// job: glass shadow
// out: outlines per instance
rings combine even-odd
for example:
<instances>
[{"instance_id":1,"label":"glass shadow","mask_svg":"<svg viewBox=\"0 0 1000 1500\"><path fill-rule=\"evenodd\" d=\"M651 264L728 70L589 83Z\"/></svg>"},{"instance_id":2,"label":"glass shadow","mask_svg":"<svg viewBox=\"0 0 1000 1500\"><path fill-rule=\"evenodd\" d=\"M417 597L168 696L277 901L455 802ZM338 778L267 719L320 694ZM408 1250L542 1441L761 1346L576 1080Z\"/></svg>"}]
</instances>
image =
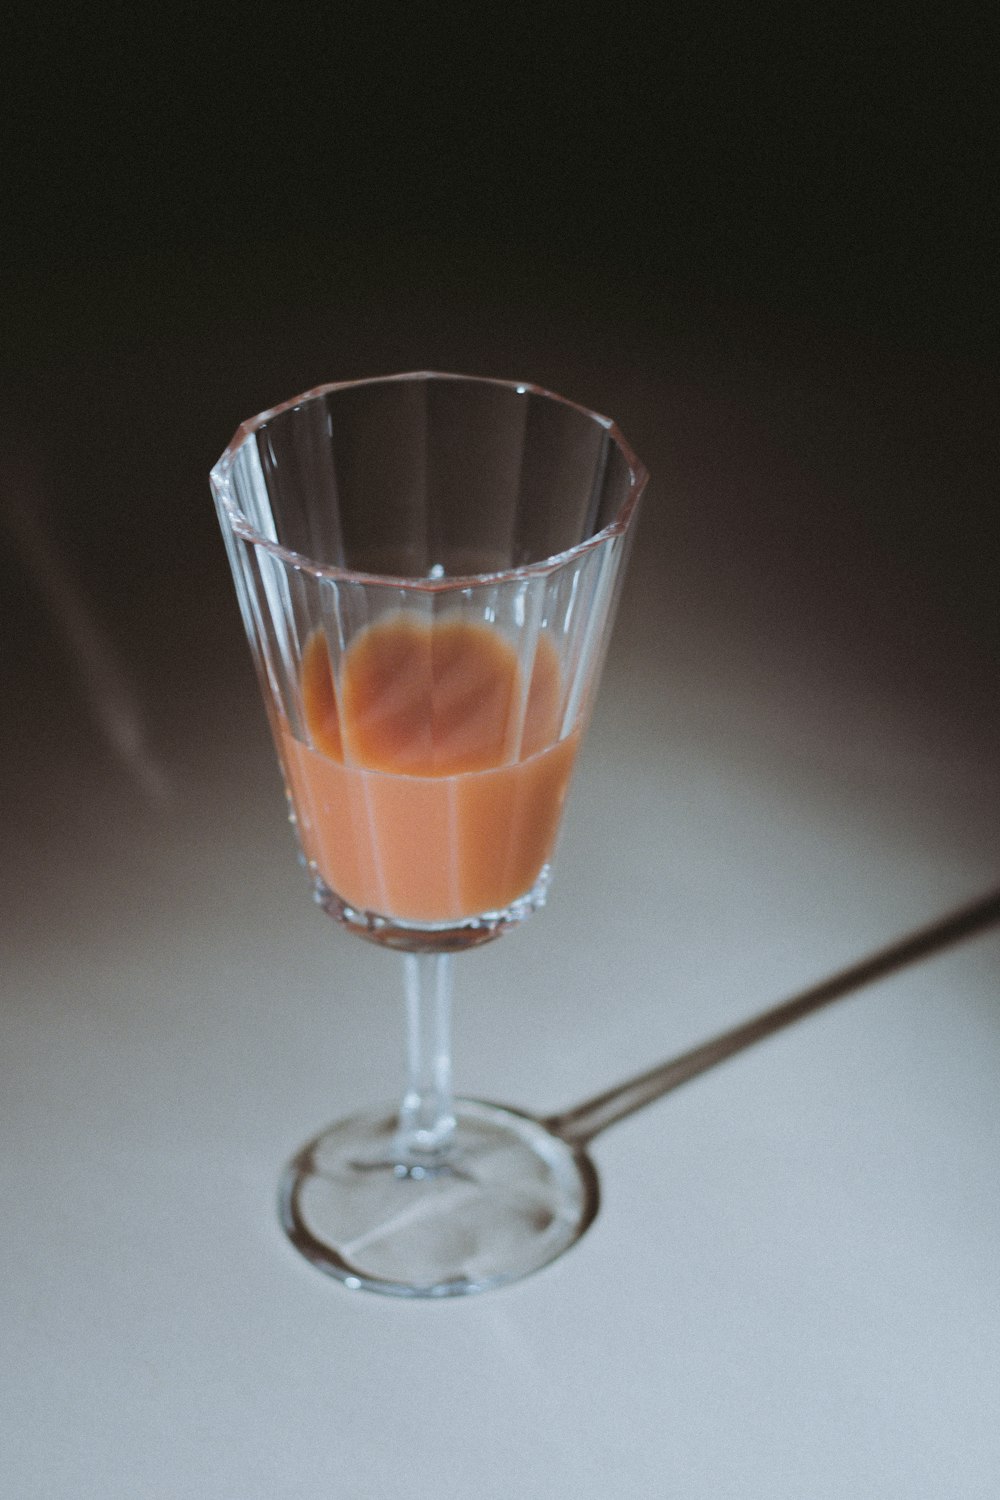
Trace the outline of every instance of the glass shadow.
<instances>
[{"instance_id":1,"label":"glass shadow","mask_svg":"<svg viewBox=\"0 0 1000 1500\"><path fill-rule=\"evenodd\" d=\"M576 1148L585 1148L598 1134L740 1052L841 998L937 953L1000 922L1000 888L874 952L785 1001L712 1038L690 1050L612 1088L542 1121L548 1130Z\"/></svg>"}]
</instances>

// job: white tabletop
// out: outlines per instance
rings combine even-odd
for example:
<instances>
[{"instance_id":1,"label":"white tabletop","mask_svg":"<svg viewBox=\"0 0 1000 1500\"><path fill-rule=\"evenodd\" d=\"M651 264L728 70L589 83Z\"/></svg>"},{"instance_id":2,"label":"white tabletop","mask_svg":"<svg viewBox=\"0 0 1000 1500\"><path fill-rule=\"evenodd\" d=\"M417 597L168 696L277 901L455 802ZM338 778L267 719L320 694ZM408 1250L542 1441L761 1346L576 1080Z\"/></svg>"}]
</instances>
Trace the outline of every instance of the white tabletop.
<instances>
[{"instance_id":1,"label":"white tabletop","mask_svg":"<svg viewBox=\"0 0 1000 1500\"><path fill-rule=\"evenodd\" d=\"M685 1500L935 1500L995 1496L1000 1464L999 929L994 928L847 997L699 1077L594 1140L603 1200L595 1225L560 1262L506 1290L429 1305L349 1292L301 1261L278 1229L274 1195L282 1162L324 1123L398 1090L402 1028L398 960L340 932L312 906L293 849L234 604L188 597L131 657L133 704L145 728L145 748L112 752L59 635L24 585L38 634L17 676L21 698L10 760L2 1011L0 1287L0 1493L15 1500L313 1500L681 1497ZM456 1075L461 1091L543 1113L573 1104L789 997L878 947L997 887L998 711L991 643L926 536L903 535L908 486L928 484L842 379L838 407L794 373L688 365L606 382L551 365L516 370L613 410L656 476L595 721L579 768L548 909L520 931L457 963ZM128 604L97 604L112 661L129 666ZM228 588L220 547L206 574ZM901 511L876 503L897 486Z\"/></svg>"}]
</instances>

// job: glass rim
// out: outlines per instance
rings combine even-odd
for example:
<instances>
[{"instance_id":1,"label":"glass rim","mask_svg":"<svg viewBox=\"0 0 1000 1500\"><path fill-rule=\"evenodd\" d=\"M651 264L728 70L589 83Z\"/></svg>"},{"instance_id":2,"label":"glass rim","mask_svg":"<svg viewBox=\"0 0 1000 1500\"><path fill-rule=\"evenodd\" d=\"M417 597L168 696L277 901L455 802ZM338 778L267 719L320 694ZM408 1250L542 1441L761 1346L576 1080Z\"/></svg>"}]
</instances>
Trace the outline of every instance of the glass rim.
<instances>
[{"instance_id":1,"label":"glass rim","mask_svg":"<svg viewBox=\"0 0 1000 1500\"><path fill-rule=\"evenodd\" d=\"M627 530L650 476L613 419L529 381L422 370L319 384L242 422L210 472L211 487L233 533L242 541L261 548L286 565L321 579L438 592L547 574ZM305 403L336 392L375 385L432 381L450 381L503 388L517 395L536 395L575 411L602 427L623 456L629 473L628 491L613 520L599 531L557 554L518 566L479 573L433 577L372 573L317 561L264 535L252 525L232 493L232 471L239 453L249 439L273 419Z\"/></svg>"}]
</instances>

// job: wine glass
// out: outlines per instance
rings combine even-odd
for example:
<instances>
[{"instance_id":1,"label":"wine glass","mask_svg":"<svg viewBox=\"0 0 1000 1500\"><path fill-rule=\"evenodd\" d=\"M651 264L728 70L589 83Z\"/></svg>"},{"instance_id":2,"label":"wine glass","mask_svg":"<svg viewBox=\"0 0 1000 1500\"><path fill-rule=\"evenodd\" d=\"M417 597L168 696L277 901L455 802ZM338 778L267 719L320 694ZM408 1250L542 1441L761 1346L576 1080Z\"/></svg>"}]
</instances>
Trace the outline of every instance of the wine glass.
<instances>
[{"instance_id":1,"label":"wine glass","mask_svg":"<svg viewBox=\"0 0 1000 1500\"><path fill-rule=\"evenodd\" d=\"M585 1153L522 1112L452 1095L449 1033L452 955L514 928L544 903L564 801L598 681L646 473L612 422L530 384L419 372L320 386L242 424L210 476L235 584L286 784L290 812L317 903L351 932L404 953L408 1073L401 1106L359 1113L316 1136L289 1163L281 1184L280 1217L291 1240L315 1265L352 1287L410 1296L458 1295L509 1282L545 1265L578 1239L597 1211L597 1179Z\"/></svg>"}]
</instances>

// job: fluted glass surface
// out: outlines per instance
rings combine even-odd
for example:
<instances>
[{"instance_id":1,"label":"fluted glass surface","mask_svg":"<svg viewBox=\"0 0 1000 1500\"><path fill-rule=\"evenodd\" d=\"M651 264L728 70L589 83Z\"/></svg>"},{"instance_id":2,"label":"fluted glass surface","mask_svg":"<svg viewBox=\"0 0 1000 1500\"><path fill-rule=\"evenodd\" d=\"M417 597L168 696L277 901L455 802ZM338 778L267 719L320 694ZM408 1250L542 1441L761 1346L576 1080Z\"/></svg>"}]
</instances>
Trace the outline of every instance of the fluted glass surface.
<instances>
[{"instance_id":1,"label":"fluted glass surface","mask_svg":"<svg viewBox=\"0 0 1000 1500\"><path fill-rule=\"evenodd\" d=\"M212 474L213 486L247 630L263 686L297 831L318 899L337 918L378 941L409 948L470 945L520 919L543 901L573 761L594 696L633 515L645 475L611 422L529 385L421 374L318 388L243 425Z\"/></svg>"}]
</instances>

